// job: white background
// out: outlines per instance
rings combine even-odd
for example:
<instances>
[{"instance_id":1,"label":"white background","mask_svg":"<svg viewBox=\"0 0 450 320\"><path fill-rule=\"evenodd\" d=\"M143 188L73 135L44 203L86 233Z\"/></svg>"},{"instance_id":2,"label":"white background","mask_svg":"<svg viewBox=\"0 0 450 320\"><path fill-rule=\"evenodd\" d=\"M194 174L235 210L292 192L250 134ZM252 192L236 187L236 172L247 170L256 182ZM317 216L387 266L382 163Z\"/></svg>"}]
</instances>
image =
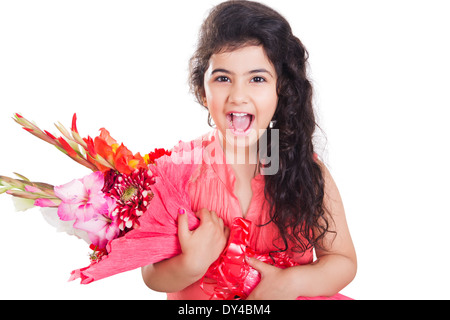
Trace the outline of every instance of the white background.
<instances>
[{"instance_id":1,"label":"white background","mask_svg":"<svg viewBox=\"0 0 450 320\"><path fill-rule=\"evenodd\" d=\"M310 52L311 75L316 91L315 101L320 123L328 139L319 148L341 191L359 260L358 276L342 293L357 299L450 299L450 266L448 225L450 221L449 196L450 164L448 112L450 105L449 89L450 57L448 8L446 1L307 1L265 0L267 4L280 11L290 22L294 31ZM18 172L32 179L59 185L88 174L88 170L76 164L52 147L23 131L11 118L14 112L19 112L54 133L53 122L60 121L70 128L72 113L77 112L79 130L83 136L95 136L101 127L106 127L116 139L125 143L132 151L145 153L156 147L170 148L181 139L188 141L208 131L207 115L189 93L187 82L188 59L194 51L198 30L209 9L220 1L163 1L0 1L0 174L7 175ZM0 198L0 298L47 299L165 299L165 295L145 288L138 270L115 276L86 286L67 282L70 271L88 265L88 248L83 241L55 232L34 209L24 213L15 213L10 197L3 194Z\"/></svg>"}]
</instances>

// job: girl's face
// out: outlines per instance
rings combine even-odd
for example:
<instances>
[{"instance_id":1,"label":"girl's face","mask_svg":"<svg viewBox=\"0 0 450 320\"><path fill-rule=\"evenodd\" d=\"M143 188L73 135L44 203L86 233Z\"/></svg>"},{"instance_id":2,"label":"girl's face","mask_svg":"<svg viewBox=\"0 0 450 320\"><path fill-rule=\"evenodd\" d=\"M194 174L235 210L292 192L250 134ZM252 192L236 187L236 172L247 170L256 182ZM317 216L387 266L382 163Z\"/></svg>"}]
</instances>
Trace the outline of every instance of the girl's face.
<instances>
[{"instance_id":1,"label":"girl's face","mask_svg":"<svg viewBox=\"0 0 450 320\"><path fill-rule=\"evenodd\" d=\"M247 146L254 145L267 128L274 115L278 103L277 86L277 77L275 69L265 52L262 46L246 46L233 51L215 54L211 57L209 67L205 75L205 105L209 110L210 114L222 136L226 138L227 144L239 143L239 146Z\"/></svg>"}]
</instances>

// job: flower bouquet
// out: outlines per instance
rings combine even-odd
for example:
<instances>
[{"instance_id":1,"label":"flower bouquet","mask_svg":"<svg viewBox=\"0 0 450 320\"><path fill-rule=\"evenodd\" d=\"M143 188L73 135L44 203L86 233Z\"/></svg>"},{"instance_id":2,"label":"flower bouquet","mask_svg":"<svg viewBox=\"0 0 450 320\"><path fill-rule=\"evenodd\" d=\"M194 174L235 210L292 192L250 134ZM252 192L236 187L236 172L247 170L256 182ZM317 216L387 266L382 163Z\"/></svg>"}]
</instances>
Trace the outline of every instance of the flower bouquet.
<instances>
[{"instance_id":1,"label":"flower bouquet","mask_svg":"<svg viewBox=\"0 0 450 320\"><path fill-rule=\"evenodd\" d=\"M172 243L176 242L176 225L167 223L168 216L164 216L165 210L159 210L162 206L167 207L164 201L170 198L172 205L181 207L188 206L187 200L161 194L176 191L167 186L170 181L161 177L166 174L156 168L156 159L170 156L171 152L164 149L158 149L143 156L139 153L134 154L126 147L115 140L105 128L100 129L100 136L82 138L78 131L76 113L73 117L70 131L59 123L55 124L62 136L57 137L46 130L42 130L36 125L19 114L15 114L13 119L31 134L52 145L78 163L94 172L88 175L60 186L54 186L48 183L34 182L22 175L15 173L17 178L0 176L0 192L11 195L17 208L23 211L33 207L41 207L45 219L59 230L87 241L92 252L90 256L91 266L72 272L72 280L80 277L84 284L120 272L143 266L142 259L133 259L139 252L129 254L120 261L120 266L99 268L101 274L94 277L84 275L83 271L94 269L93 265L107 259L114 241L123 238L131 231L140 229L141 218L149 209L156 193L159 201L154 201L154 211L162 213L153 215L151 219L142 219L145 223L151 220L154 228L146 228L146 232L153 230L159 232L158 237L150 235L152 243L148 251L156 258L145 260L147 264L156 262L174 254L174 250L163 250L164 245L158 239L166 243L167 237L172 238ZM192 213L190 214L191 225L196 225ZM125 258L131 258L127 263ZM152 219L157 219L155 224ZM162 253L158 254L158 248Z\"/></svg>"}]
</instances>

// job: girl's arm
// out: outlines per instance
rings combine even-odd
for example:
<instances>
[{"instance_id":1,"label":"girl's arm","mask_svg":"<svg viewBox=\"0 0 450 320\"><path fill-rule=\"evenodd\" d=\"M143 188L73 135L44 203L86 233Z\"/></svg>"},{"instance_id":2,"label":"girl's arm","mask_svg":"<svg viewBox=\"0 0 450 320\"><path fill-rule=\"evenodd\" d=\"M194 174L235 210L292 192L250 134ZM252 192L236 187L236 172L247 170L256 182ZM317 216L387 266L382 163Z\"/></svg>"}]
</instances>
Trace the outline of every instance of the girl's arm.
<instances>
[{"instance_id":1,"label":"girl's arm","mask_svg":"<svg viewBox=\"0 0 450 320\"><path fill-rule=\"evenodd\" d=\"M196 230L190 231L188 225L188 220L186 215L182 214L178 216L178 235L182 251L181 255L142 268L142 275L145 283L150 289L160 292L176 292L181 290L201 279L208 269L211 264L217 259L225 247L228 237L229 230L224 225L223 220L219 218L215 212L211 212L205 209L201 209L197 214L200 220L200 225Z\"/></svg>"},{"instance_id":2,"label":"girl's arm","mask_svg":"<svg viewBox=\"0 0 450 320\"><path fill-rule=\"evenodd\" d=\"M324 205L329 211L331 228L337 233L328 233L324 239L321 246L315 248L317 259L313 264L282 269L263 263L255 259L250 259L249 263L262 274L262 279L260 283L252 293L248 299L294 299L300 296L310 297L323 296L333 296L350 283L355 278L357 267L357 260L355 251L346 220L344 207L337 187L327 168L322 164L322 169L325 181L325 190Z\"/></svg>"}]
</instances>

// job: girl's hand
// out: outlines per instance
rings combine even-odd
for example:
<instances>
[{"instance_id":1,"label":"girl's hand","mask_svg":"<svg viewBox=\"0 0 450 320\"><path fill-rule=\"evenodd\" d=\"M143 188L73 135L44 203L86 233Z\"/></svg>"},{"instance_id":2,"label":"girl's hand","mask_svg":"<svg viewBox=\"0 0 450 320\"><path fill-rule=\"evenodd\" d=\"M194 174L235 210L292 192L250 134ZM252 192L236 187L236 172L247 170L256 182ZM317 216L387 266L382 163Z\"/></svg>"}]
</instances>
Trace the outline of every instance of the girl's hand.
<instances>
[{"instance_id":1,"label":"girl's hand","mask_svg":"<svg viewBox=\"0 0 450 320\"><path fill-rule=\"evenodd\" d=\"M229 234L229 229L225 226L223 221L214 211L210 211L205 208L195 214L200 220L200 224L198 228L192 231L189 231L187 215L181 213L178 217L178 235L183 255L191 273L202 276L205 274L211 264L216 261L226 246Z\"/></svg>"},{"instance_id":2,"label":"girl's hand","mask_svg":"<svg viewBox=\"0 0 450 320\"><path fill-rule=\"evenodd\" d=\"M248 300L294 300L298 297L295 293L295 289L292 285L292 281L289 268L285 269L282 269L263 262L254 258L248 258L247 261L249 265L258 271L261 275L261 281L251 293L247 299Z\"/></svg>"}]
</instances>

